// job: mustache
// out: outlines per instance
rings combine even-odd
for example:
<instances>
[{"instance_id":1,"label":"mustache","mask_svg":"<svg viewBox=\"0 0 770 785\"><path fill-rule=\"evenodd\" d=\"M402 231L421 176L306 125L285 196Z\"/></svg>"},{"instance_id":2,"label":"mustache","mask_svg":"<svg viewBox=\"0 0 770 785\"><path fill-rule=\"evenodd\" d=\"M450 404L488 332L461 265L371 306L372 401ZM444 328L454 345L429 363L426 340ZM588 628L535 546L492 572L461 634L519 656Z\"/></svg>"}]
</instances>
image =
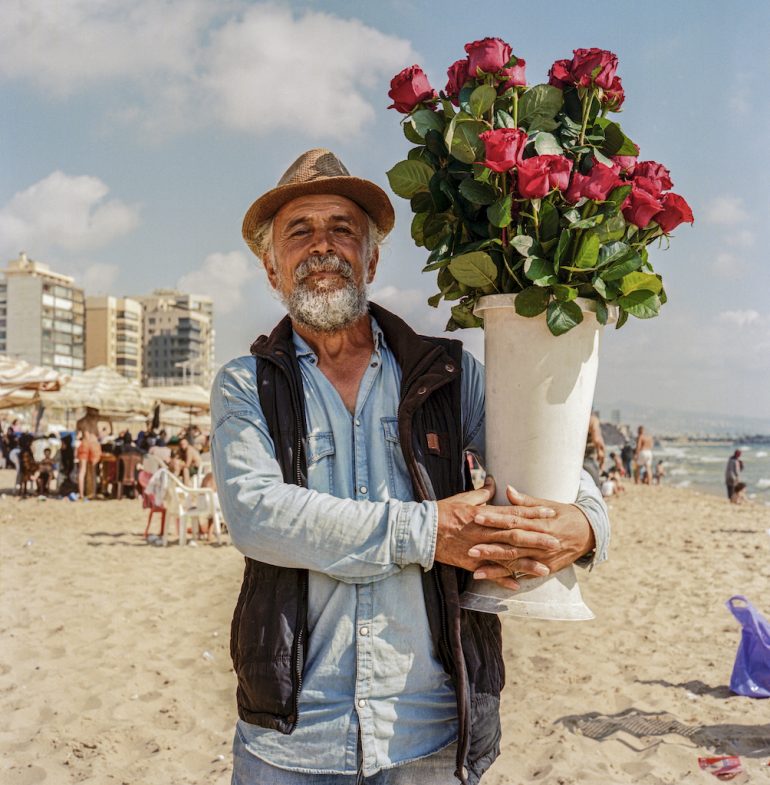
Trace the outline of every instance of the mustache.
<instances>
[{"instance_id":1,"label":"mustache","mask_svg":"<svg viewBox=\"0 0 770 785\"><path fill-rule=\"evenodd\" d=\"M352 265L335 254L331 253L330 254L310 256L301 263L296 269L293 276L295 283L300 283L313 273L324 272L338 273L343 277L348 279L352 278L353 272Z\"/></svg>"}]
</instances>

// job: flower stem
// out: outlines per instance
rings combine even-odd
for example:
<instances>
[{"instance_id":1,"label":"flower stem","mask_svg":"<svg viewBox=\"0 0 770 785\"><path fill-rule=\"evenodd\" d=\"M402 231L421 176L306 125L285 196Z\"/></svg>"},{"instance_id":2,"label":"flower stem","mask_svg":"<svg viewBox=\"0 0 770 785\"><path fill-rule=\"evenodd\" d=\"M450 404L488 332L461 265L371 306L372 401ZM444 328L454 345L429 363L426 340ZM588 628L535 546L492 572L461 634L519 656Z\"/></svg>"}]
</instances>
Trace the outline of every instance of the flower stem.
<instances>
[{"instance_id":1,"label":"flower stem","mask_svg":"<svg viewBox=\"0 0 770 785\"><path fill-rule=\"evenodd\" d=\"M514 128L518 128L518 108L519 96L518 91L514 86L513 105L513 112Z\"/></svg>"},{"instance_id":2,"label":"flower stem","mask_svg":"<svg viewBox=\"0 0 770 785\"><path fill-rule=\"evenodd\" d=\"M579 138L579 146L583 146L585 142L585 134L587 129L587 125L594 94L593 90L587 90L583 100L582 111L582 117L581 128Z\"/></svg>"}]
</instances>

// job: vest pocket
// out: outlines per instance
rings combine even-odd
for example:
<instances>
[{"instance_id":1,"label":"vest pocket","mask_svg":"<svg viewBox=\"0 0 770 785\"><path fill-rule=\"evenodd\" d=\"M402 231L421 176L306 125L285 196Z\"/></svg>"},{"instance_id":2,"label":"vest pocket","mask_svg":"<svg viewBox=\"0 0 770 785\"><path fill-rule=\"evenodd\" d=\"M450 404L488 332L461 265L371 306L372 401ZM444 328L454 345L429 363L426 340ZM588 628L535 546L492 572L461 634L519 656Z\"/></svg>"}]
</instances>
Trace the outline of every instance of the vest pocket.
<instances>
[{"instance_id":1,"label":"vest pocket","mask_svg":"<svg viewBox=\"0 0 770 785\"><path fill-rule=\"evenodd\" d=\"M401 449L397 417L382 417L381 419L386 449L389 476L388 489L390 498L406 501L410 501L414 499L411 480Z\"/></svg>"},{"instance_id":2,"label":"vest pocket","mask_svg":"<svg viewBox=\"0 0 770 785\"><path fill-rule=\"evenodd\" d=\"M307 458L308 484L311 489L321 492L328 493L333 493L333 457L335 453L334 437L332 432L318 432L308 434L306 450Z\"/></svg>"}]
</instances>

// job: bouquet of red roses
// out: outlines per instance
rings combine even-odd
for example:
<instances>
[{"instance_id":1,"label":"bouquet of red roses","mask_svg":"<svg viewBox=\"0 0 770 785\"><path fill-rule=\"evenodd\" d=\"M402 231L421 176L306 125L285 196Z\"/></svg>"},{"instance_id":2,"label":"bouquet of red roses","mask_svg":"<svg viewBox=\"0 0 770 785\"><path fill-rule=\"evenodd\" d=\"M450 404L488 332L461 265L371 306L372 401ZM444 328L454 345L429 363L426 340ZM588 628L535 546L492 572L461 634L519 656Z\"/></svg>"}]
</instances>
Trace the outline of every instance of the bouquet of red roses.
<instances>
[{"instance_id":1,"label":"bouquet of red roses","mask_svg":"<svg viewBox=\"0 0 770 785\"><path fill-rule=\"evenodd\" d=\"M515 308L520 315L535 316L544 312L552 334L561 335L583 320L577 297L594 299L600 323L607 323L609 305L618 307L618 328L632 315L643 319L655 316L666 299L662 281L648 258L647 245L694 218L685 198L672 192L669 171L659 162L638 160L639 148L607 114L620 111L625 97L614 53L596 48L575 50L572 59L556 61L550 69L548 84L526 85L525 62L500 38L488 38L465 45L467 57L450 65L445 91L437 94L418 65L403 70L391 81L392 108L406 115L403 122L404 136L415 145L387 174L394 193L409 200L414 216L411 232L416 243L430 252L424 271L438 271L438 293L428 300L435 308L441 299L455 302L447 330L481 325L472 310L481 295L516 292Z\"/></svg>"}]
</instances>

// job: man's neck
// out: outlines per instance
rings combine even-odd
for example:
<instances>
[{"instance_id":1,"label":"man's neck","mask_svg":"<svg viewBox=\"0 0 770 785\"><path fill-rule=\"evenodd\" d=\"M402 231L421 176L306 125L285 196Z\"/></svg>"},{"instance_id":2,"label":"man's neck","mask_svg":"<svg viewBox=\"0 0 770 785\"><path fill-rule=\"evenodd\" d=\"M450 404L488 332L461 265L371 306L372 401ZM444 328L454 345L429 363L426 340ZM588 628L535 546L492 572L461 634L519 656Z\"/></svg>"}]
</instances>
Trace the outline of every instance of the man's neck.
<instances>
[{"instance_id":1,"label":"man's neck","mask_svg":"<svg viewBox=\"0 0 770 785\"><path fill-rule=\"evenodd\" d=\"M318 332L292 321L292 326L295 332L306 341L318 358L320 367L328 366L347 361L359 354L365 353L368 358L374 347L374 340L371 327L371 319L368 313L363 315L352 324L344 329L333 332Z\"/></svg>"}]
</instances>

